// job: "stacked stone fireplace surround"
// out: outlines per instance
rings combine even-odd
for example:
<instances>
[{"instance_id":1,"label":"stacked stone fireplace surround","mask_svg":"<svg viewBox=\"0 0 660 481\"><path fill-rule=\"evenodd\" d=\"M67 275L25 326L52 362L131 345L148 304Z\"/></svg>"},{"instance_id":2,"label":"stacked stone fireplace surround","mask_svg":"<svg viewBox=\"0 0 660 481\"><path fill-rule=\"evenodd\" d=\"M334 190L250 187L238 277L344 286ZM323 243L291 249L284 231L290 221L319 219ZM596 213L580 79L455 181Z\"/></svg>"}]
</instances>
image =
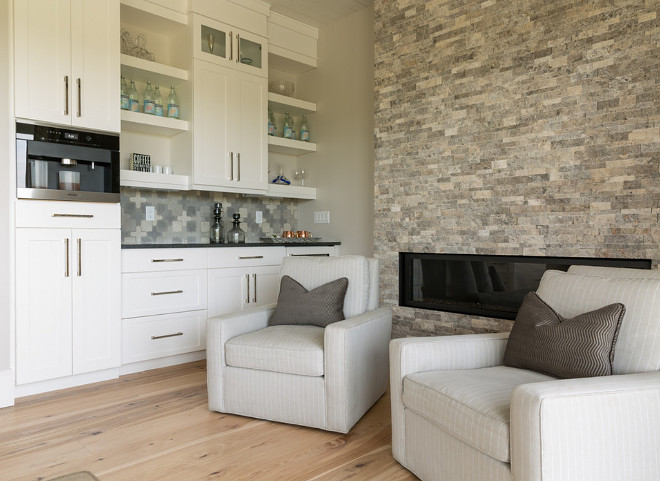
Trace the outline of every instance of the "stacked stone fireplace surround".
<instances>
[{"instance_id":1,"label":"stacked stone fireplace surround","mask_svg":"<svg viewBox=\"0 0 660 481\"><path fill-rule=\"evenodd\" d=\"M375 255L381 259L381 297L394 311L393 336L451 334L508 331L512 321L398 307L398 251L632 258L652 258L655 268L660 260L660 2L656 0L609 0L605 1L491 0L375 0Z\"/></svg>"}]
</instances>

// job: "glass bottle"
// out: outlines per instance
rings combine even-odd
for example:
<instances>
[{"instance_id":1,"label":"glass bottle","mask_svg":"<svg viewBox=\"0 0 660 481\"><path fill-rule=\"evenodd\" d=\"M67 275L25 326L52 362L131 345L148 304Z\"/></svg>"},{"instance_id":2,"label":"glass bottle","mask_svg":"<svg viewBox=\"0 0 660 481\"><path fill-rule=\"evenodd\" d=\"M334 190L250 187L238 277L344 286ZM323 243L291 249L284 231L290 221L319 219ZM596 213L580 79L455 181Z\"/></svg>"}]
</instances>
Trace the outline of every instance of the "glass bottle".
<instances>
[{"instance_id":1,"label":"glass bottle","mask_svg":"<svg viewBox=\"0 0 660 481\"><path fill-rule=\"evenodd\" d=\"M240 227L240 214L236 213L233 216L233 228L229 231L228 236L228 243L236 244L241 243L245 243L245 233Z\"/></svg>"},{"instance_id":2,"label":"glass bottle","mask_svg":"<svg viewBox=\"0 0 660 481\"><path fill-rule=\"evenodd\" d=\"M306 115L303 115L300 126L300 140L302 141L309 142L310 138L309 127Z\"/></svg>"},{"instance_id":3,"label":"glass bottle","mask_svg":"<svg viewBox=\"0 0 660 481\"><path fill-rule=\"evenodd\" d=\"M125 78L122 74L121 79L121 101L120 105L122 110L129 110L130 108L129 97L129 91L128 86Z\"/></svg>"},{"instance_id":4,"label":"glass bottle","mask_svg":"<svg viewBox=\"0 0 660 481\"><path fill-rule=\"evenodd\" d=\"M139 98L136 86L134 81L132 79L128 93L129 99L129 110L133 112L139 112Z\"/></svg>"},{"instance_id":5,"label":"glass bottle","mask_svg":"<svg viewBox=\"0 0 660 481\"><path fill-rule=\"evenodd\" d=\"M155 112L155 108L153 96L154 96L154 91L150 82L147 82L144 93L143 100L143 113L153 115Z\"/></svg>"},{"instance_id":6,"label":"glass bottle","mask_svg":"<svg viewBox=\"0 0 660 481\"><path fill-rule=\"evenodd\" d=\"M284 138L293 139L293 120L290 116L288 112L286 112L285 115L284 119L283 136Z\"/></svg>"},{"instance_id":7,"label":"glass bottle","mask_svg":"<svg viewBox=\"0 0 660 481\"><path fill-rule=\"evenodd\" d=\"M213 212L214 216L213 222L211 226L210 235L210 242L213 244L221 243L225 243L225 233L224 222L222 218L222 203L215 203L215 207Z\"/></svg>"},{"instance_id":8,"label":"glass bottle","mask_svg":"<svg viewBox=\"0 0 660 481\"><path fill-rule=\"evenodd\" d=\"M268 135L273 136L277 135L276 134L276 128L274 115L271 109L269 107L268 112Z\"/></svg>"},{"instance_id":9,"label":"glass bottle","mask_svg":"<svg viewBox=\"0 0 660 481\"><path fill-rule=\"evenodd\" d=\"M163 115L163 110L162 97L158 86L155 87L154 100L154 114L157 116L162 117Z\"/></svg>"},{"instance_id":10,"label":"glass bottle","mask_svg":"<svg viewBox=\"0 0 660 481\"><path fill-rule=\"evenodd\" d=\"M174 86L171 86L170 92L168 96L167 105L167 117L174 118L178 119L180 114L179 107L179 100L175 90Z\"/></svg>"}]
</instances>

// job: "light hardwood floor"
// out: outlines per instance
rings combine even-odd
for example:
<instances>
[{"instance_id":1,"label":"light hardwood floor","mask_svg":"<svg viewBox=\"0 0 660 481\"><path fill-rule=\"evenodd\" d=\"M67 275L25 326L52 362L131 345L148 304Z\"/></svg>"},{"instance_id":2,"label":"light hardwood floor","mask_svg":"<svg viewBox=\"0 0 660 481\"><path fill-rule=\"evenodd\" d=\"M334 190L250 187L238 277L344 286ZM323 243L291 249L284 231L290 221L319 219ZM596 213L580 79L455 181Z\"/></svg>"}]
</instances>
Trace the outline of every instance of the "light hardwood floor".
<instances>
[{"instance_id":1,"label":"light hardwood floor","mask_svg":"<svg viewBox=\"0 0 660 481\"><path fill-rule=\"evenodd\" d=\"M256 480L414 480L418 479L398 464L391 455L391 430L389 395L382 397L347 435L212 412L207 409L205 365L204 361L123 376L116 380L18 399L15 407L0 409L0 480L5 481L45 480L75 471L90 470L102 481L133 481Z\"/></svg>"}]
</instances>

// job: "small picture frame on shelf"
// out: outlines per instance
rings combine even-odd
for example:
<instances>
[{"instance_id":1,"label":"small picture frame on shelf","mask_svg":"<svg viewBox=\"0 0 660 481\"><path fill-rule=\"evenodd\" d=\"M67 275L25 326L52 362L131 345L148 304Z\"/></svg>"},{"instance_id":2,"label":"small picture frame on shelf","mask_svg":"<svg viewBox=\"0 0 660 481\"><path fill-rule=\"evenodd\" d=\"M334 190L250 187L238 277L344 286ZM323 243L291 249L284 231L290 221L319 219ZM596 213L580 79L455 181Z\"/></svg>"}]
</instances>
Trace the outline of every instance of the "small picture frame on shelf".
<instances>
[{"instance_id":1,"label":"small picture frame on shelf","mask_svg":"<svg viewBox=\"0 0 660 481\"><path fill-rule=\"evenodd\" d=\"M129 170L137 171L142 172L150 172L151 166L150 155L135 153L130 154L129 166Z\"/></svg>"}]
</instances>

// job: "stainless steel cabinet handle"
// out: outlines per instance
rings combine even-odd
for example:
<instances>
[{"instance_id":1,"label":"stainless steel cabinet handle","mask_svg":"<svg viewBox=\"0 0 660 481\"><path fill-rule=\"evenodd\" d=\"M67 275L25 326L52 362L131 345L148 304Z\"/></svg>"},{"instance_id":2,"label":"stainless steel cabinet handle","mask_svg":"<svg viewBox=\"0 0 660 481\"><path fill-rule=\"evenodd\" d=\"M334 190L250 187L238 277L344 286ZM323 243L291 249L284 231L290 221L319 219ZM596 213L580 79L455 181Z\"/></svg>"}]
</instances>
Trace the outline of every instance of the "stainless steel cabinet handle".
<instances>
[{"instance_id":1,"label":"stainless steel cabinet handle","mask_svg":"<svg viewBox=\"0 0 660 481\"><path fill-rule=\"evenodd\" d=\"M65 273L65 277L69 277L69 239L64 239L65 245L65 254L66 260Z\"/></svg>"},{"instance_id":2,"label":"stainless steel cabinet handle","mask_svg":"<svg viewBox=\"0 0 660 481\"><path fill-rule=\"evenodd\" d=\"M166 338L180 336L184 335L183 334L182 332L179 332L171 334L156 336L151 336L152 341L153 340L156 340Z\"/></svg>"},{"instance_id":3,"label":"stainless steel cabinet handle","mask_svg":"<svg viewBox=\"0 0 660 481\"><path fill-rule=\"evenodd\" d=\"M246 281L247 285L247 294L246 303L250 303L250 289L249 274L245 274Z\"/></svg>"},{"instance_id":4,"label":"stainless steel cabinet handle","mask_svg":"<svg viewBox=\"0 0 660 481\"><path fill-rule=\"evenodd\" d=\"M237 53L236 62L239 63L240 61L240 37L238 33L236 35L237 49Z\"/></svg>"},{"instance_id":5,"label":"stainless steel cabinet handle","mask_svg":"<svg viewBox=\"0 0 660 481\"><path fill-rule=\"evenodd\" d=\"M95 216L92 214L64 214L54 213L53 215L52 213L52 217L58 217L77 218L92 218Z\"/></svg>"},{"instance_id":6,"label":"stainless steel cabinet handle","mask_svg":"<svg viewBox=\"0 0 660 481\"><path fill-rule=\"evenodd\" d=\"M233 58L233 33L231 32L229 32L230 45L229 50L229 60L231 61Z\"/></svg>"},{"instance_id":7,"label":"stainless steel cabinet handle","mask_svg":"<svg viewBox=\"0 0 660 481\"><path fill-rule=\"evenodd\" d=\"M76 81L77 85L78 103L77 108L78 106L77 113L77 117L81 117L81 79L79 78L78 77Z\"/></svg>"},{"instance_id":8,"label":"stainless steel cabinet handle","mask_svg":"<svg viewBox=\"0 0 660 481\"><path fill-rule=\"evenodd\" d=\"M77 239L78 249L78 268L77 275L80 277L82 274L81 268L82 246L81 239L79 238Z\"/></svg>"},{"instance_id":9,"label":"stainless steel cabinet handle","mask_svg":"<svg viewBox=\"0 0 660 481\"><path fill-rule=\"evenodd\" d=\"M261 256L239 256L238 258L239 260L254 259L263 259L263 255L259 255Z\"/></svg>"},{"instance_id":10,"label":"stainless steel cabinet handle","mask_svg":"<svg viewBox=\"0 0 660 481\"><path fill-rule=\"evenodd\" d=\"M294 257L299 256L320 257L328 257L331 255L327 253L318 253L316 254L290 254L288 255Z\"/></svg>"},{"instance_id":11,"label":"stainless steel cabinet handle","mask_svg":"<svg viewBox=\"0 0 660 481\"><path fill-rule=\"evenodd\" d=\"M175 294L179 294L185 292L182 290L176 290L174 291L169 291L155 292L151 292L152 297L153 296L166 295Z\"/></svg>"},{"instance_id":12,"label":"stainless steel cabinet handle","mask_svg":"<svg viewBox=\"0 0 660 481\"><path fill-rule=\"evenodd\" d=\"M64 115L67 116L69 115L69 106L68 108L69 102L69 81L68 83L69 77L67 76L64 77L65 89L65 104Z\"/></svg>"},{"instance_id":13,"label":"stainless steel cabinet handle","mask_svg":"<svg viewBox=\"0 0 660 481\"><path fill-rule=\"evenodd\" d=\"M241 166L240 157L240 153L236 153L237 159L238 168L237 177L236 181L240 181L241 173Z\"/></svg>"},{"instance_id":14,"label":"stainless steel cabinet handle","mask_svg":"<svg viewBox=\"0 0 660 481\"><path fill-rule=\"evenodd\" d=\"M252 301L255 303L257 302L257 277L256 273L254 273L252 274L253 280L254 296Z\"/></svg>"},{"instance_id":15,"label":"stainless steel cabinet handle","mask_svg":"<svg viewBox=\"0 0 660 481\"><path fill-rule=\"evenodd\" d=\"M230 174L229 180L234 180L234 176L233 171L234 173L234 153L232 152L230 152L230 162L231 162L230 166L231 176Z\"/></svg>"},{"instance_id":16,"label":"stainless steel cabinet handle","mask_svg":"<svg viewBox=\"0 0 660 481\"><path fill-rule=\"evenodd\" d=\"M181 262L185 260L182 258L176 258L174 259L152 259L151 261L152 263L171 262Z\"/></svg>"}]
</instances>

